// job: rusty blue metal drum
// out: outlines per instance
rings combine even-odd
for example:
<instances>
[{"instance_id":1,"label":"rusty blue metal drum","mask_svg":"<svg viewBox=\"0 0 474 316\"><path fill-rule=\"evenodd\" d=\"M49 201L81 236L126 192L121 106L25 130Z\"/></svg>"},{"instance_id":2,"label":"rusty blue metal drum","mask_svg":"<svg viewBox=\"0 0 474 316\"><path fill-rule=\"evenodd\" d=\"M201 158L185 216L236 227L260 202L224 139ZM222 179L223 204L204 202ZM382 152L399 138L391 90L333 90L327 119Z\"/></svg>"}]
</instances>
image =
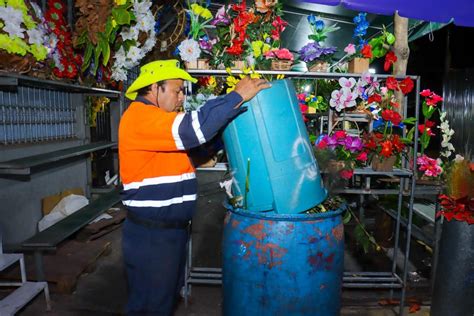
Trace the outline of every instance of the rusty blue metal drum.
<instances>
[{"instance_id":1,"label":"rusty blue metal drum","mask_svg":"<svg viewBox=\"0 0 474 316\"><path fill-rule=\"evenodd\" d=\"M270 315L298 316L303 315L311 316L318 315L324 316L339 315L343 272L344 240L344 233L341 213L345 210L342 206L339 210L315 214L274 214L254 212L238 209L230 209L225 217L223 239L223 315L230 316L255 315L259 316Z\"/></svg>"}]
</instances>

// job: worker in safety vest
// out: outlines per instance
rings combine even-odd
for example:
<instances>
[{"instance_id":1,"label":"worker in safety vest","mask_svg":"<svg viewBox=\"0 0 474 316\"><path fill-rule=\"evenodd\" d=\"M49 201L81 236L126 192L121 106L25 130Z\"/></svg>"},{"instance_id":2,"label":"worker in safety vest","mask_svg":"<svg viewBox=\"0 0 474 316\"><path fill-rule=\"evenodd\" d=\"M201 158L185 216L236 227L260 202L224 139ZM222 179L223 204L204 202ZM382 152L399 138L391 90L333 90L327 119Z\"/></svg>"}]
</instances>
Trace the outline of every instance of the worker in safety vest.
<instances>
[{"instance_id":1,"label":"worker in safety vest","mask_svg":"<svg viewBox=\"0 0 474 316\"><path fill-rule=\"evenodd\" d=\"M198 81L180 68L177 60L163 60L149 63L141 67L139 76L127 90L126 96L133 101L121 118L119 129L119 155L120 173L123 184L122 201L129 211L123 227L123 254L128 280L128 294L127 315L172 315L179 293L184 281L185 248L188 237L188 226L195 210L197 194L197 185L195 169L188 155L188 150L201 145L213 138L226 124L246 110L241 104L251 99L260 91L271 86L266 80L244 78L236 86L234 91L207 102L199 110L183 113L178 112L184 100L184 80L194 82Z\"/></svg>"}]
</instances>

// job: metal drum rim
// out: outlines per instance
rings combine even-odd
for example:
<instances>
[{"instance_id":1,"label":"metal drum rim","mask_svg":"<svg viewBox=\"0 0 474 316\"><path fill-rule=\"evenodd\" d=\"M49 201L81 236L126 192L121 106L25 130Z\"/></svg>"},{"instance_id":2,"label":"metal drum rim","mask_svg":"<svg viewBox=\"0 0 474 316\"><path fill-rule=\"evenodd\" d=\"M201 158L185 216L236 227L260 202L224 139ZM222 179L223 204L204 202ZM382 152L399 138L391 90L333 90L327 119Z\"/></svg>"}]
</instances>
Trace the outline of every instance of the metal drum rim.
<instances>
[{"instance_id":1,"label":"metal drum rim","mask_svg":"<svg viewBox=\"0 0 474 316\"><path fill-rule=\"evenodd\" d=\"M278 214L266 212L255 212L250 210L246 210L239 208L234 208L229 205L226 205L227 210L233 213L238 215L260 219L276 221L312 221L316 220L336 217L342 214L347 208L347 204L343 203L339 208L335 210L331 210L323 213L305 214Z\"/></svg>"}]
</instances>

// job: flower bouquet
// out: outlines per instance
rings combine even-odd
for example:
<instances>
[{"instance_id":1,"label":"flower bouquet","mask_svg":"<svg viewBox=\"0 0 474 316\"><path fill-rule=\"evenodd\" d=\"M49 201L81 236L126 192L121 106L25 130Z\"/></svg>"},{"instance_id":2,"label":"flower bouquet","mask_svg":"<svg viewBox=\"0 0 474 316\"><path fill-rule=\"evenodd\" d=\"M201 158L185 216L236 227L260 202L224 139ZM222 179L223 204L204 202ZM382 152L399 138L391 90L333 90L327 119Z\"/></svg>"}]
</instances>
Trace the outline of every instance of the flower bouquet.
<instances>
[{"instance_id":1,"label":"flower bouquet","mask_svg":"<svg viewBox=\"0 0 474 316\"><path fill-rule=\"evenodd\" d=\"M190 28L188 38L182 41L178 47L179 54L181 58L185 63L187 69L209 69L209 61L213 45L218 41L215 39L211 39L205 28L213 19L212 13L205 7L197 3L189 4L188 2L188 9L186 10L190 19Z\"/></svg>"},{"instance_id":2,"label":"flower bouquet","mask_svg":"<svg viewBox=\"0 0 474 316\"><path fill-rule=\"evenodd\" d=\"M44 40L46 37L44 28L32 9L36 5L37 12L41 12L37 5L24 0L7 0L0 2L0 70L11 72L25 73L28 72L36 61L42 61L46 59L48 51L44 44Z\"/></svg>"},{"instance_id":3,"label":"flower bouquet","mask_svg":"<svg viewBox=\"0 0 474 316\"><path fill-rule=\"evenodd\" d=\"M354 168L364 166L368 158L367 152L364 148L362 139L357 136L350 136L345 131L339 130L333 133L333 135L324 135L319 137L315 144L315 155L317 160L321 165L321 167L331 173L336 173L344 179L349 179L352 177Z\"/></svg>"},{"instance_id":4,"label":"flower bouquet","mask_svg":"<svg viewBox=\"0 0 474 316\"><path fill-rule=\"evenodd\" d=\"M209 100L216 98L220 94L220 90L218 87L218 83L215 76L205 76L199 78L197 83L199 87L196 92L196 93L186 97L184 105L185 110L188 111L196 110L205 103Z\"/></svg>"},{"instance_id":5,"label":"flower bouquet","mask_svg":"<svg viewBox=\"0 0 474 316\"><path fill-rule=\"evenodd\" d=\"M338 30L340 28L335 25L331 26L326 26L323 20L319 19L312 15L308 15L308 20L312 33L307 37L312 41L301 48L299 52L301 61L302 59L307 65L309 71L322 72L327 72L329 65L332 61L332 56L336 51L336 47L324 47L323 44L327 38L327 34Z\"/></svg>"},{"instance_id":6,"label":"flower bouquet","mask_svg":"<svg viewBox=\"0 0 474 316\"><path fill-rule=\"evenodd\" d=\"M323 112L327 111L328 107L328 104L325 99L321 96L320 95L316 96L312 94L308 93L298 93L297 96L299 103L300 109L303 114L309 114Z\"/></svg>"},{"instance_id":7,"label":"flower bouquet","mask_svg":"<svg viewBox=\"0 0 474 316\"><path fill-rule=\"evenodd\" d=\"M57 78L61 78L74 79L78 77L80 68L82 64L82 56L74 52L72 44L72 35L68 27L66 20L66 8L64 4L61 0L48 0L48 9L45 13L44 20L47 26L49 33L48 40L50 44L48 47L53 60L53 75Z\"/></svg>"},{"instance_id":8,"label":"flower bouquet","mask_svg":"<svg viewBox=\"0 0 474 316\"><path fill-rule=\"evenodd\" d=\"M290 70L291 67L293 63L294 58L292 53L287 49L285 48L281 48L283 49L274 49L267 51L264 55L266 59L270 59L271 61L271 70L280 70L284 71L286 70Z\"/></svg>"},{"instance_id":9,"label":"flower bouquet","mask_svg":"<svg viewBox=\"0 0 474 316\"><path fill-rule=\"evenodd\" d=\"M397 61L397 58L393 51L390 50L396 39L394 35L386 30L384 27L380 35L373 38L368 42L363 37L367 34L367 31L369 24L366 18L366 13L359 13L353 20L356 26L354 30L353 38L358 39L358 43L354 44L350 43L345 47L344 51L346 55L344 59L349 62L348 69L348 73L363 73L368 70L370 62L377 58L385 57L384 70L389 72L391 65Z\"/></svg>"}]
</instances>

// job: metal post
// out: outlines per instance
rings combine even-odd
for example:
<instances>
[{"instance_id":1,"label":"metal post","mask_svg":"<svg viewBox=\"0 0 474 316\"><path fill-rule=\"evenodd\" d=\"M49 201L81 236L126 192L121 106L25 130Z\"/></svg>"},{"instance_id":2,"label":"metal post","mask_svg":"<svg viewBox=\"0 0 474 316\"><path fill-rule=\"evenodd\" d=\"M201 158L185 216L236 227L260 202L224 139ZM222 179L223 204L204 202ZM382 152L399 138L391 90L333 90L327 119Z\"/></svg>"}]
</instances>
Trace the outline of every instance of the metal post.
<instances>
[{"instance_id":1,"label":"metal post","mask_svg":"<svg viewBox=\"0 0 474 316\"><path fill-rule=\"evenodd\" d=\"M36 266L37 281L45 281L45 277L43 264L42 251L38 250L37 249L34 253L35 266Z\"/></svg>"}]
</instances>

